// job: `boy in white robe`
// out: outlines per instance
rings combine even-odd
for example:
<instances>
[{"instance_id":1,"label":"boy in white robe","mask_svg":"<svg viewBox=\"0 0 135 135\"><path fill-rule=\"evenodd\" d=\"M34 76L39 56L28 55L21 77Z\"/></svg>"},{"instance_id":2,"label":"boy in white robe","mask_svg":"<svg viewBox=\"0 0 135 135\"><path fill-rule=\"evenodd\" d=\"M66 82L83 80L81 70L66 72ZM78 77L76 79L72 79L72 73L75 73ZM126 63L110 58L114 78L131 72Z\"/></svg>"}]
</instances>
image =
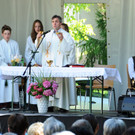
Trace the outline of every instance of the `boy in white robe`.
<instances>
[{"instance_id":1,"label":"boy in white robe","mask_svg":"<svg viewBox=\"0 0 135 135\"><path fill-rule=\"evenodd\" d=\"M4 25L1 30L2 31L2 35L3 39L0 42L0 50L1 48L0 55L0 66L11 66L11 59L12 57L18 55L18 57L20 53L19 51L19 47L17 42L11 39L10 40L11 34L11 28L9 26L5 25ZM0 83L0 103L7 103L12 101L12 84L11 80L8 80L7 82L7 86L5 86L5 80L2 80L1 78ZM18 102L19 98L18 84L17 86L15 83L14 90L14 102Z\"/></svg>"},{"instance_id":2,"label":"boy in white robe","mask_svg":"<svg viewBox=\"0 0 135 135\"><path fill-rule=\"evenodd\" d=\"M70 34L64 30L60 28L62 20L60 16L55 15L55 16L52 17L52 24L53 30L52 30L48 33L43 41L43 47L42 62L42 66L48 66L48 63L47 65L46 60L50 58L53 59L53 65L57 66L59 67L64 66L67 64L74 64L75 62L75 51L72 52L72 56L71 53L71 52L75 46L74 43L74 42ZM52 98L49 99L49 106L52 107L57 107L61 109L69 110L69 106L71 105L75 105L76 103L76 93L75 89L71 90L69 90L69 79L67 78L56 78L56 82L59 83L59 86L55 96L52 100ZM38 40L41 36L41 33L38 33L37 38ZM69 59L69 55L71 55L72 59Z\"/></svg>"}]
</instances>

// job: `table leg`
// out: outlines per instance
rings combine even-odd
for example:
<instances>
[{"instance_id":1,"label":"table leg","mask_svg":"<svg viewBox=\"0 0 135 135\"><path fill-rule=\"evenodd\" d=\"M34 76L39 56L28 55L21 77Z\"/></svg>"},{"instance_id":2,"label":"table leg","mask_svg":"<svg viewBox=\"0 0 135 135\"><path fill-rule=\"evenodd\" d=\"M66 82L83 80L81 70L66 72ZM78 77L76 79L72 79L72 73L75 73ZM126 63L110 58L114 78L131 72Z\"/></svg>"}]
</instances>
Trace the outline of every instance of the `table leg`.
<instances>
[{"instance_id":1,"label":"table leg","mask_svg":"<svg viewBox=\"0 0 135 135\"><path fill-rule=\"evenodd\" d=\"M11 111L13 111L13 105L14 93L14 79L12 79L12 96L11 107Z\"/></svg>"},{"instance_id":2,"label":"table leg","mask_svg":"<svg viewBox=\"0 0 135 135\"><path fill-rule=\"evenodd\" d=\"M90 77L90 86L89 99L89 113L92 113L92 77Z\"/></svg>"},{"instance_id":3,"label":"table leg","mask_svg":"<svg viewBox=\"0 0 135 135\"><path fill-rule=\"evenodd\" d=\"M101 82L102 84L102 89L101 102L101 112L103 115L103 95L104 83L104 77L102 75L101 79L102 78Z\"/></svg>"}]
</instances>

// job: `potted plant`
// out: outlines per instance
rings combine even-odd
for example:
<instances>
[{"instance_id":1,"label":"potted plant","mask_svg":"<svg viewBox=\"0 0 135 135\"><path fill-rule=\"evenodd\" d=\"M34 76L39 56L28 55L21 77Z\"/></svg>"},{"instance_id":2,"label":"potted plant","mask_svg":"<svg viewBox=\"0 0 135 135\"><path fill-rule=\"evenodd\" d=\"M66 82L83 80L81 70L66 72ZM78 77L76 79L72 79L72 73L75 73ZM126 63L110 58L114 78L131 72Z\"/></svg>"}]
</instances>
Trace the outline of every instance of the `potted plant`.
<instances>
[{"instance_id":1,"label":"potted plant","mask_svg":"<svg viewBox=\"0 0 135 135\"><path fill-rule=\"evenodd\" d=\"M34 82L30 83L29 88L28 86L27 93L32 96L34 96L37 100L37 105L39 114L40 113L46 113L48 109L48 102L49 96L54 96L56 93L58 87L58 83L57 85L56 81L52 80L52 78L48 77L50 78L40 77L35 77L36 82Z\"/></svg>"}]
</instances>

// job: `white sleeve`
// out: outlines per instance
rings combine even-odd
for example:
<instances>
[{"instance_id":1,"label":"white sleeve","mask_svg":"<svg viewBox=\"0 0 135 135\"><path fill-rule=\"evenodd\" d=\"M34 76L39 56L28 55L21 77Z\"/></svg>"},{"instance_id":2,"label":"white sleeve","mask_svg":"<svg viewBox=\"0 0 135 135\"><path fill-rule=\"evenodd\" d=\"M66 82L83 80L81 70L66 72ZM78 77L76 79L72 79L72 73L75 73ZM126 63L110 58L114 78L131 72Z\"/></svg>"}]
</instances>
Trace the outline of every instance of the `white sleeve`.
<instances>
[{"instance_id":1,"label":"white sleeve","mask_svg":"<svg viewBox=\"0 0 135 135\"><path fill-rule=\"evenodd\" d=\"M3 53L3 51L1 47L1 44L0 46L0 66L7 66L8 65L5 61L5 57Z\"/></svg>"},{"instance_id":2,"label":"white sleeve","mask_svg":"<svg viewBox=\"0 0 135 135\"><path fill-rule=\"evenodd\" d=\"M60 52L64 55L69 55L71 51L74 47L74 45L75 47L74 42L70 34L66 37L64 37L61 43Z\"/></svg>"},{"instance_id":3,"label":"white sleeve","mask_svg":"<svg viewBox=\"0 0 135 135\"><path fill-rule=\"evenodd\" d=\"M16 46L15 51L16 49L16 55L20 55L19 45L16 41Z\"/></svg>"},{"instance_id":4,"label":"white sleeve","mask_svg":"<svg viewBox=\"0 0 135 135\"><path fill-rule=\"evenodd\" d=\"M32 55L32 51L33 51L28 37L26 44L25 53L26 64L28 64L30 62ZM36 63L34 59L33 59L31 63L31 65L37 64Z\"/></svg>"},{"instance_id":5,"label":"white sleeve","mask_svg":"<svg viewBox=\"0 0 135 135\"><path fill-rule=\"evenodd\" d=\"M134 65L133 58L131 56L128 60L128 69L129 75L131 79L134 78L135 78L135 74Z\"/></svg>"}]
</instances>

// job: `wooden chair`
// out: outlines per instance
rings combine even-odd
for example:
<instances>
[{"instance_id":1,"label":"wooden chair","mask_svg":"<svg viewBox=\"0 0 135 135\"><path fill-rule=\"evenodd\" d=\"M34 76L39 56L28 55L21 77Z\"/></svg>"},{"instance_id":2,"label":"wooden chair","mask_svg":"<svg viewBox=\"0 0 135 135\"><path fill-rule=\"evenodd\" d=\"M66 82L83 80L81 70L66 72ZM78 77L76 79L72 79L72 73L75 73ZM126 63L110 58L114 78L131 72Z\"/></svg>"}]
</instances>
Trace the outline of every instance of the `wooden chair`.
<instances>
[{"instance_id":1,"label":"wooden chair","mask_svg":"<svg viewBox=\"0 0 135 135\"><path fill-rule=\"evenodd\" d=\"M115 90L113 87L113 80L104 80L104 88L102 92L104 92L104 90L108 91L112 91L114 95L114 106L116 111L116 103ZM92 89L102 89L102 86L100 82L96 80L94 80L93 83ZM94 67L98 67L111 68L116 68L116 66L114 65L97 65ZM101 98L101 104L103 107L103 95ZM88 85L86 85L85 88L88 89L91 87Z\"/></svg>"},{"instance_id":2,"label":"wooden chair","mask_svg":"<svg viewBox=\"0 0 135 135\"><path fill-rule=\"evenodd\" d=\"M135 88L132 88L131 85L130 78L128 70L128 64L126 65L127 73L128 85L127 92L126 90L126 94L127 96L129 91L130 92L130 97L131 95L131 93L134 92L135 92Z\"/></svg>"}]
</instances>

